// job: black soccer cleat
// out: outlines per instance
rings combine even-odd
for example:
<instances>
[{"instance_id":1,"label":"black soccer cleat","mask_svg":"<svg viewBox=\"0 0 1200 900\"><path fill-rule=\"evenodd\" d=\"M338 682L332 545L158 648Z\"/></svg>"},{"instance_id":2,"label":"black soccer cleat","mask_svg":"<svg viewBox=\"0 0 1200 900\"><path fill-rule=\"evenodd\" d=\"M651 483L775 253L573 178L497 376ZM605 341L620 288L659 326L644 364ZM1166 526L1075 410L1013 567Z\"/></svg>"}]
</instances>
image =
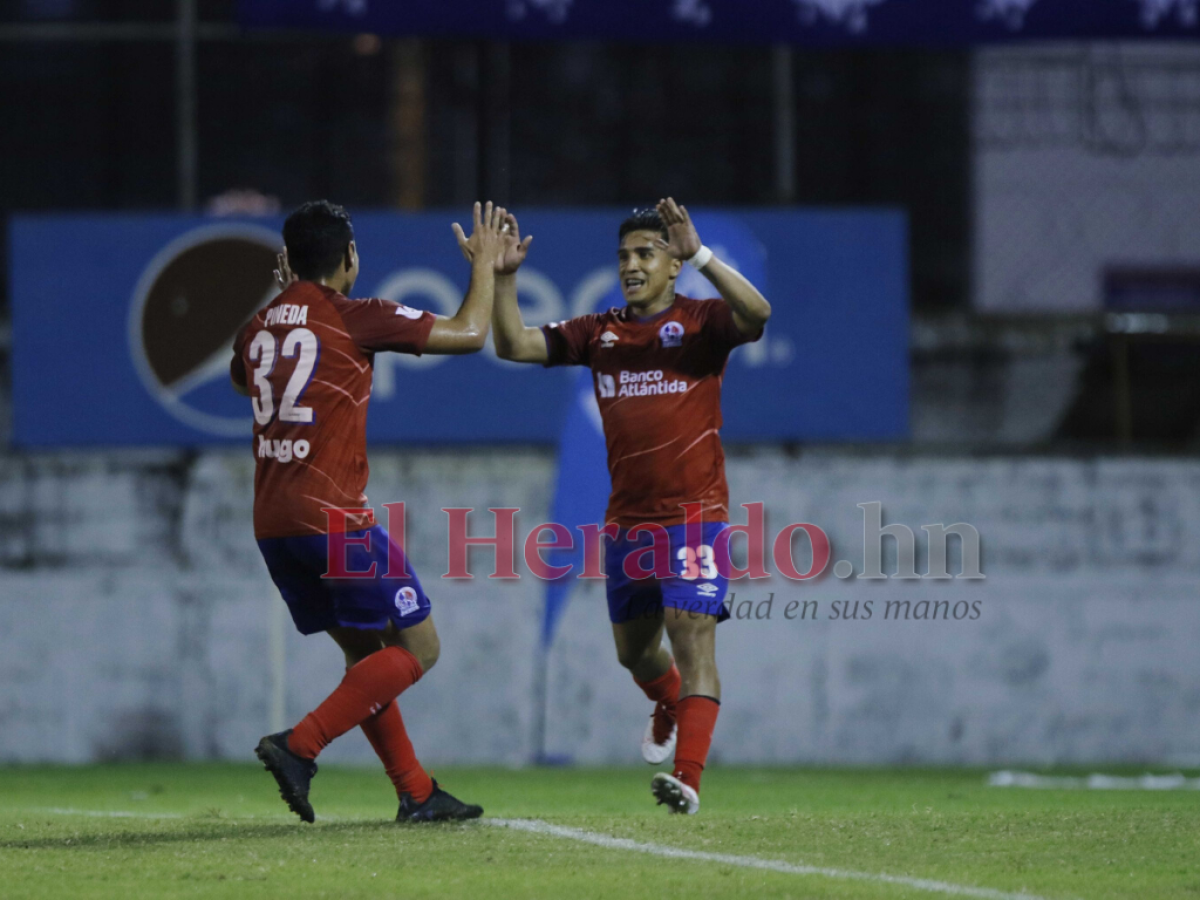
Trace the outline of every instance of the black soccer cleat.
<instances>
[{"instance_id":1,"label":"black soccer cleat","mask_svg":"<svg viewBox=\"0 0 1200 900\"><path fill-rule=\"evenodd\" d=\"M313 823L316 818L308 798L311 781L319 769L316 762L297 755L288 749L287 740L290 730L263 737L254 752L277 782L281 796L291 810L307 823Z\"/></svg>"},{"instance_id":2,"label":"black soccer cleat","mask_svg":"<svg viewBox=\"0 0 1200 900\"><path fill-rule=\"evenodd\" d=\"M405 792L402 796L396 822L433 822L460 821L478 818L484 813L482 807L464 803L439 787L437 781L433 780L433 791L424 803L417 805L410 794Z\"/></svg>"}]
</instances>

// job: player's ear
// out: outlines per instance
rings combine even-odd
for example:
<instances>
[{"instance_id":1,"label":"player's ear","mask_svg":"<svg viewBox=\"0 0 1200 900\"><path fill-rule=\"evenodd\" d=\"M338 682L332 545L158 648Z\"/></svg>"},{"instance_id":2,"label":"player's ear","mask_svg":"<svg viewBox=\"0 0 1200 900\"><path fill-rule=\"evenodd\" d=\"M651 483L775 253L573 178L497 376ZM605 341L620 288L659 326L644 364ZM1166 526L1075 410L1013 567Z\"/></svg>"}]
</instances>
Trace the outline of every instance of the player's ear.
<instances>
[{"instance_id":1,"label":"player's ear","mask_svg":"<svg viewBox=\"0 0 1200 900\"><path fill-rule=\"evenodd\" d=\"M357 263L357 251L355 241L351 240L347 247L344 260L345 269L347 272L352 271Z\"/></svg>"},{"instance_id":2,"label":"player's ear","mask_svg":"<svg viewBox=\"0 0 1200 900\"><path fill-rule=\"evenodd\" d=\"M683 261L672 257L670 267L671 278L676 279L680 274L684 265Z\"/></svg>"}]
</instances>

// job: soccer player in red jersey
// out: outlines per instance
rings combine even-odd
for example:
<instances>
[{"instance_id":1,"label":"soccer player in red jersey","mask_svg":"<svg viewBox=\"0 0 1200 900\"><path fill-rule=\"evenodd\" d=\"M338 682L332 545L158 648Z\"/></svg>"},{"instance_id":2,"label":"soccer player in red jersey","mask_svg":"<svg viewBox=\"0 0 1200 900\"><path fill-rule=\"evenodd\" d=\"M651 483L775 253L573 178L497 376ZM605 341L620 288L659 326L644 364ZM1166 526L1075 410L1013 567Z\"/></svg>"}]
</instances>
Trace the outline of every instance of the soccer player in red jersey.
<instances>
[{"instance_id":1,"label":"soccer player in red jersey","mask_svg":"<svg viewBox=\"0 0 1200 900\"><path fill-rule=\"evenodd\" d=\"M515 217L510 216L505 251L498 266L493 324L495 346L501 358L547 365L587 365L593 370L595 393L604 425L612 490L606 520L619 527L605 554L606 592L618 658L655 706L643 743L643 757L653 765L665 761L674 749L674 771L653 776L652 792L674 812L698 812L700 782L719 708L720 684L715 659L715 626L726 617L727 578L714 553L719 533L728 526L728 494L719 431L721 382L730 351L742 343L758 340L771 313L770 304L749 281L703 246L686 209L669 198L623 222L619 232L618 266L626 307L537 328L525 328L518 308L515 275L529 247L529 239L521 240ZM722 299L693 300L675 293L676 277L688 262L702 271ZM649 547L668 543L670 568L656 563L653 578L638 577ZM704 525L688 525L684 503L699 509ZM675 659L662 644L665 628Z\"/></svg>"},{"instance_id":2,"label":"soccer player in red jersey","mask_svg":"<svg viewBox=\"0 0 1200 900\"><path fill-rule=\"evenodd\" d=\"M475 204L473 234L468 238L456 223L455 234L473 253L471 284L458 314L446 318L381 299L348 300L360 266L350 217L342 207L323 201L304 204L286 219L277 278L283 291L239 331L230 373L235 388L252 399L256 458L254 529L263 558L301 634L327 632L343 650L348 670L338 689L291 730L263 737L255 752L276 779L285 802L307 823L315 819L308 796L318 754L333 739L360 726L384 765L401 801L397 820L428 821L479 817L483 809L460 801L438 787L417 761L395 699L434 665L440 650L427 596L399 546L376 524L364 492L368 477L365 430L375 352L458 354L476 352L484 346L494 299L494 267L503 248L504 209ZM327 578L332 566L336 573L370 573L365 577Z\"/></svg>"}]
</instances>

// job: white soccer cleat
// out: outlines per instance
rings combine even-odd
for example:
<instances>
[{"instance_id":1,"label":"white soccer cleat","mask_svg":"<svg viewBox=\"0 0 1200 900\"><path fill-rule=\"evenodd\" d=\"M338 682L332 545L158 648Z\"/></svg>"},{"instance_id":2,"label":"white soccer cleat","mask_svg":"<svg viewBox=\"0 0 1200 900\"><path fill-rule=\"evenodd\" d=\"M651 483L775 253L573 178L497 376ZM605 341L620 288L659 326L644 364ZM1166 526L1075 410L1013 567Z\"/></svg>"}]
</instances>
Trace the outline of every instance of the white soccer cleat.
<instances>
[{"instance_id":1,"label":"white soccer cleat","mask_svg":"<svg viewBox=\"0 0 1200 900\"><path fill-rule=\"evenodd\" d=\"M694 815L698 812L700 804L698 793L693 789L672 775L660 772L652 778L652 792L660 805L667 805L671 813Z\"/></svg>"},{"instance_id":2,"label":"white soccer cleat","mask_svg":"<svg viewBox=\"0 0 1200 900\"><path fill-rule=\"evenodd\" d=\"M655 743L654 738L655 716L651 715L644 734L641 747L642 755L646 762L652 765L660 765L673 755L676 746L678 729L677 724L673 724L670 734L663 743Z\"/></svg>"}]
</instances>

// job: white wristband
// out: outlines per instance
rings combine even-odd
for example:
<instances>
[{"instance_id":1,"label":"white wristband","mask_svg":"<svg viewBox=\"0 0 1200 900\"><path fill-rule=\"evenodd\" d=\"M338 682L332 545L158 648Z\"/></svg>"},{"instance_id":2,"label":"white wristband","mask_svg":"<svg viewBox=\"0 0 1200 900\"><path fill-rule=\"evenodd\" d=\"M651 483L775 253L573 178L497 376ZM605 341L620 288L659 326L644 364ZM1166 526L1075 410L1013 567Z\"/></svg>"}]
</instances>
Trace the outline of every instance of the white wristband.
<instances>
[{"instance_id":1,"label":"white wristband","mask_svg":"<svg viewBox=\"0 0 1200 900\"><path fill-rule=\"evenodd\" d=\"M706 246L702 245L701 249L691 258L687 262L697 270L701 270L710 263L714 256L713 251Z\"/></svg>"}]
</instances>

